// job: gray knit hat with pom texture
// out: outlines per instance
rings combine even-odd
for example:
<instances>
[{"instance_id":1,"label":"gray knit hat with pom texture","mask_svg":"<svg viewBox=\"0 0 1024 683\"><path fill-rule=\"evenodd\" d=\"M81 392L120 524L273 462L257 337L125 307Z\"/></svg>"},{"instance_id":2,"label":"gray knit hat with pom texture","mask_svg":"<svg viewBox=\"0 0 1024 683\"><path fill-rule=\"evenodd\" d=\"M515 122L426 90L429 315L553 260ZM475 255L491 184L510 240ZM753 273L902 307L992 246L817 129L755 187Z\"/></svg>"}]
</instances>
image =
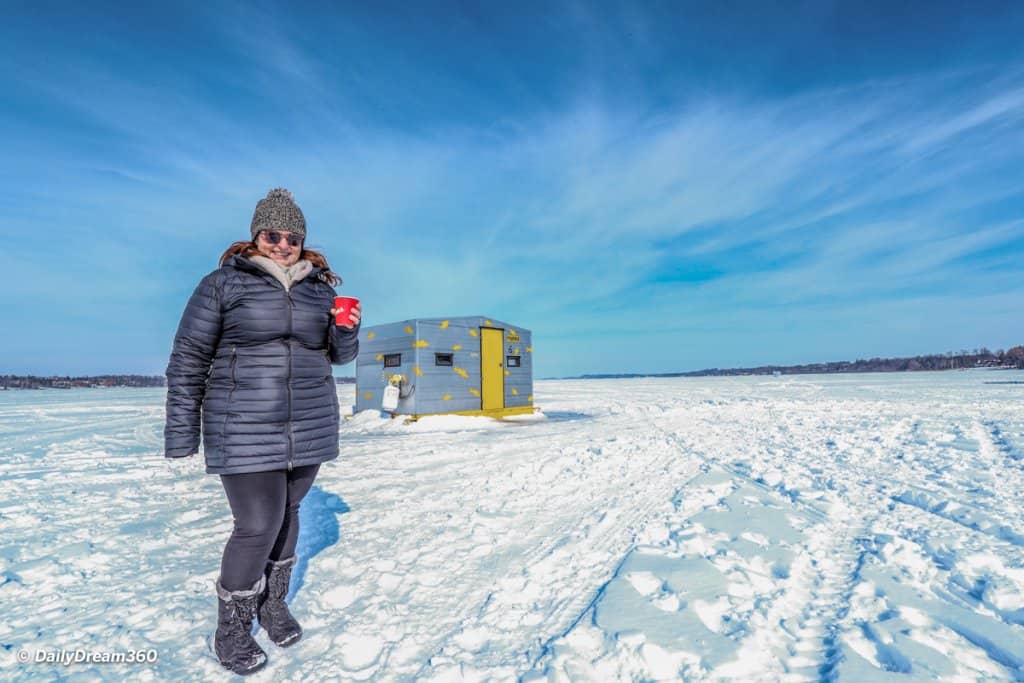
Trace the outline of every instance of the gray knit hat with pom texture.
<instances>
[{"instance_id":1,"label":"gray knit hat with pom texture","mask_svg":"<svg viewBox=\"0 0 1024 683\"><path fill-rule=\"evenodd\" d=\"M254 241L261 230L278 230L285 231L305 237L306 233L306 224L304 216L301 210L295 202L291 192L283 188L274 188L268 192L266 197L258 201L251 224L251 236Z\"/></svg>"}]
</instances>

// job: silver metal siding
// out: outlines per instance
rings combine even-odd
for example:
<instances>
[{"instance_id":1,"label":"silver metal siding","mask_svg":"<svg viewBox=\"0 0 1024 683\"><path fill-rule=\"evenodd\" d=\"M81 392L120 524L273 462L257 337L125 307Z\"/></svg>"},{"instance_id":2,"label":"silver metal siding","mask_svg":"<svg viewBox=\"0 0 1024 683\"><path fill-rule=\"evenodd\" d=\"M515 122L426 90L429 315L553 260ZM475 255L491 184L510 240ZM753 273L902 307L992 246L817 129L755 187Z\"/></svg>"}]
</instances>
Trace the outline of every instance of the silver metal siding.
<instances>
[{"instance_id":1,"label":"silver metal siding","mask_svg":"<svg viewBox=\"0 0 1024 683\"><path fill-rule=\"evenodd\" d=\"M383 359L377 360L377 354L402 353L402 367L386 369L387 373L402 373L407 379L410 398L399 401L397 414L418 414L441 413L481 409L481 397L472 393L471 388L480 393L480 327L486 326L503 329L503 356L507 356L508 346L520 347L521 368L504 368L510 373L504 377L505 407L529 406L533 390L532 355L525 350L532 345L532 332L508 323L484 316L463 316L446 318L422 318L384 324L362 329L360 333L360 353L357 359L356 412L369 409L380 410L383 390L385 385ZM453 353L453 367L436 366L434 353ZM509 329L514 329L521 339L517 345L504 340ZM466 378L456 372L456 367L465 370ZM426 346L417 348L416 341L426 341ZM416 376L414 366L419 366L422 376ZM462 345L458 351L452 349L454 344ZM442 330L441 325L446 319L449 324ZM406 330L407 325L414 331L411 335ZM477 330L476 336L470 334L470 330ZM366 339L372 331L375 338Z\"/></svg>"}]
</instances>

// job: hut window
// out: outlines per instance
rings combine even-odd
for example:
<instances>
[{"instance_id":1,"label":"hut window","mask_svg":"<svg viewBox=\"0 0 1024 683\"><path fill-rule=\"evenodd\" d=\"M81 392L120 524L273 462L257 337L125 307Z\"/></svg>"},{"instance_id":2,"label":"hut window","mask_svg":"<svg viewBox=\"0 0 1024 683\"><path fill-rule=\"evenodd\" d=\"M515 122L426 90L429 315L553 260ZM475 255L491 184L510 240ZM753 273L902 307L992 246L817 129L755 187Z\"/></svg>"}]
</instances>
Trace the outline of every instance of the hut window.
<instances>
[{"instance_id":1,"label":"hut window","mask_svg":"<svg viewBox=\"0 0 1024 683\"><path fill-rule=\"evenodd\" d=\"M506 367L520 367L521 363L520 362L520 356L507 356L506 363Z\"/></svg>"},{"instance_id":2,"label":"hut window","mask_svg":"<svg viewBox=\"0 0 1024 683\"><path fill-rule=\"evenodd\" d=\"M384 367L399 367L401 364L401 353L397 354L386 354L384 357Z\"/></svg>"},{"instance_id":3,"label":"hut window","mask_svg":"<svg viewBox=\"0 0 1024 683\"><path fill-rule=\"evenodd\" d=\"M449 353L435 353L435 366L453 366L453 354Z\"/></svg>"}]
</instances>

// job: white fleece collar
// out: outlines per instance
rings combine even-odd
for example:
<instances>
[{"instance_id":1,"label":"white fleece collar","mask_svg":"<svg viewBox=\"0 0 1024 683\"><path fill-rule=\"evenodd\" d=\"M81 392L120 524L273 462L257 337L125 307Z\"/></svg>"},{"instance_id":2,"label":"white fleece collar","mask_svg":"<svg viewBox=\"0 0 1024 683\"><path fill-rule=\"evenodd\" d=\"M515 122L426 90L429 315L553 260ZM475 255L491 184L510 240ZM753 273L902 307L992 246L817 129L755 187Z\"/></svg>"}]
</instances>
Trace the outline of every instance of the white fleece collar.
<instances>
[{"instance_id":1,"label":"white fleece collar","mask_svg":"<svg viewBox=\"0 0 1024 683\"><path fill-rule=\"evenodd\" d=\"M286 290L290 290L291 286L305 278L313 270L313 264L309 261L305 259L301 259L291 266L286 267L282 266L268 257L261 255L254 255L248 258L272 275L284 286Z\"/></svg>"}]
</instances>

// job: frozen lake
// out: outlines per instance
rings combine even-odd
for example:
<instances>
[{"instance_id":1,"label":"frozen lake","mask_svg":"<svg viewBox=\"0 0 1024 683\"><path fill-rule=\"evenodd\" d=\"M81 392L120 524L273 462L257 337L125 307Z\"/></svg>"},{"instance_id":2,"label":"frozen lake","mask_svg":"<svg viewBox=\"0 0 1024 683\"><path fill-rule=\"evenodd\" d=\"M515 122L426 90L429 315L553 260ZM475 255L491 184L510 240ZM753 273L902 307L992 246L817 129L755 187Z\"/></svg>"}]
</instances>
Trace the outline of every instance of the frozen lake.
<instances>
[{"instance_id":1,"label":"frozen lake","mask_svg":"<svg viewBox=\"0 0 1024 683\"><path fill-rule=\"evenodd\" d=\"M966 371L888 375L538 381L533 395L543 414L505 422L469 417L434 417L409 425L364 411L342 424L340 459L324 466L304 505L291 607L307 632L301 643L282 651L258 636L271 661L253 680L823 680L1024 680L1024 372ZM7 680L195 680L226 676L209 649L217 611L213 587L232 520L219 480L195 466L175 471L161 456L164 389L0 391L0 678ZM155 664L18 664L17 651L151 649L159 654ZM342 406L354 403L352 384L338 388Z\"/></svg>"}]
</instances>

